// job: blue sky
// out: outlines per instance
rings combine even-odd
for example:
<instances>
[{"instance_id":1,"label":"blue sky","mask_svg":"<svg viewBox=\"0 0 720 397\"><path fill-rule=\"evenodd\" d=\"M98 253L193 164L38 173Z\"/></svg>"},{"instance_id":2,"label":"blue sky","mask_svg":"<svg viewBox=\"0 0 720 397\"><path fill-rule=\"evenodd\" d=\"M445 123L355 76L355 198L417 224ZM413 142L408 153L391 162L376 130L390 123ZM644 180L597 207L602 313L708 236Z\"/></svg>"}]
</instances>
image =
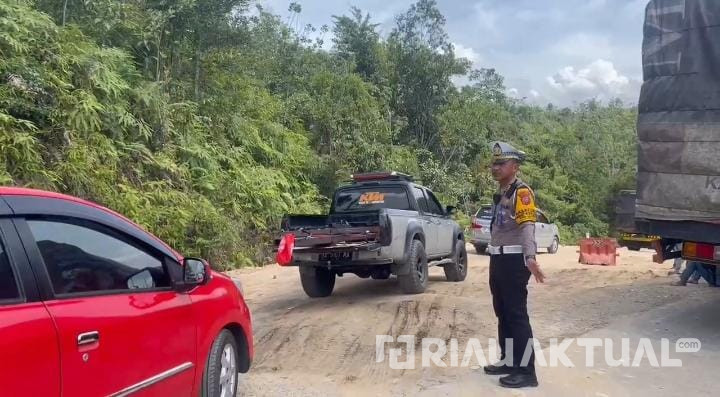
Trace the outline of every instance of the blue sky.
<instances>
[{"instance_id":1,"label":"blue sky","mask_svg":"<svg viewBox=\"0 0 720 397\"><path fill-rule=\"evenodd\" d=\"M505 78L509 94L532 103L543 105L549 102L562 106L571 105L592 98L604 100L617 96L627 103L636 103L642 77L641 58L642 28L645 6L649 0L438 0L438 6L447 19L446 27L458 55L467 57L477 67L496 68ZM302 7L300 18L295 24L332 25L332 15L347 14L352 5L370 13L372 21L381 25L381 34L386 35L393 29L395 16L405 11L415 1L397 0L342 0L338 1L296 0ZM266 9L287 18L290 0L258 0ZM324 39L330 46L331 37L329 32Z\"/></svg>"}]
</instances>

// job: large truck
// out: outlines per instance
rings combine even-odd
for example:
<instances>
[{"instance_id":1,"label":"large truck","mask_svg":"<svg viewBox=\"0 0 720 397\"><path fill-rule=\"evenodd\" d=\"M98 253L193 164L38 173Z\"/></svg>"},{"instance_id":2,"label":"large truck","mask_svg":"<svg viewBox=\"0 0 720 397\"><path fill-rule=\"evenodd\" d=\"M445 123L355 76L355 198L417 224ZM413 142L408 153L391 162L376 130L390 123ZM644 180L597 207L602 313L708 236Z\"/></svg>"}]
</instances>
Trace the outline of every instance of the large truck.
<instances>
[{"instance_id":1,"label":"large truck","mask_svg":"<svg viewBox=\"0 0 720 397\"><path fill-rule=\"evenodd\" d=\"M642 55L644 79L639 99L637 128L638 150L637 195L635 205L635 226L638 233L661 236L656 245L656 262L678 257L711 264L720 264L720 0L651 0L646 9ZM678 243L682 243L682 249L677 251Z\"/></svg>"}]
</instances>

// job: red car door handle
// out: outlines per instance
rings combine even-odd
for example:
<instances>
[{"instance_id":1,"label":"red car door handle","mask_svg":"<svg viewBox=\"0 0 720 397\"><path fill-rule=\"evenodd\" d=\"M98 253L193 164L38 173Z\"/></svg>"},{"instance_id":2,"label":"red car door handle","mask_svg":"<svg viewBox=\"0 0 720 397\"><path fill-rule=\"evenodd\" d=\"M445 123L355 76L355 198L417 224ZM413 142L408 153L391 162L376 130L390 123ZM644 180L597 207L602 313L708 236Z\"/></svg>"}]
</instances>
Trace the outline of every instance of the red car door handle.
<instances>
[{"instance_id":1,"label":"red car door handle","mask_svg":"<svg viewBox=\"0 0 720 397\"><path fill-rule=\"evenodd\" d=\"M77 345L80 346L99 342L99 339L100 335L98 331L93 331L84 333L78 335L77 340Z\"/></svg>"}]
</instances>

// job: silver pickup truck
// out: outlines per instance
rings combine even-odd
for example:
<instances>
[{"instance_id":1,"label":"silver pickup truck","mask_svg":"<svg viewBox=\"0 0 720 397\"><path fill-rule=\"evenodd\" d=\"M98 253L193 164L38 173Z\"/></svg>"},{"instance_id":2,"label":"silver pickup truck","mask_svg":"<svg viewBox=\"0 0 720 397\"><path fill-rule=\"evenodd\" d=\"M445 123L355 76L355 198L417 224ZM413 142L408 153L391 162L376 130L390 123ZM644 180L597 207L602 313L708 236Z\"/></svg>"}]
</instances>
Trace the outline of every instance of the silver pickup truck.
<instances>
[{"instance_id":1,"label":"silver pickup truck","mask_svg":"<svg viewBox=\"0 0 720 397\"><path fill-rule=\"evenodd\" d=\"M386 279L393 275L397 276L399 285L403 293L423 293L427 286L429 266L442 266L448 281L463 281L467 274L467 257L463 232L460 226L451 219L452 207L443 208L433 193L428 189L413 182L409 176L393 172L354 175L352 183L336 190L329 215L288 215L284 217L281 228L284 236L290 233L294 235L294 246L290 265L298 266L303 288L309 297L328 297L334 288L336 276L352 273L362 278Z\"/></svg>"}]
</instances>

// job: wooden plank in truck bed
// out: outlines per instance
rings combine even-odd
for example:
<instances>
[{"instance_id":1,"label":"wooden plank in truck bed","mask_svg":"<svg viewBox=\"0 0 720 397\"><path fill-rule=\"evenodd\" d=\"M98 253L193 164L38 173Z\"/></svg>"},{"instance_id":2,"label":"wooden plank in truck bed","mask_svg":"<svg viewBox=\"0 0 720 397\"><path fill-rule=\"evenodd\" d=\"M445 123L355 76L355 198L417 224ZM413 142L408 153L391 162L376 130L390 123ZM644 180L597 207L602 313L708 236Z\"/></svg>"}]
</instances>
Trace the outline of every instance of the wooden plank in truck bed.
<instances>
[{"instance_id":1,"label":"wooden plank in truck bed","mask_svg":"<svg viewBox=\"0 0 720 397\"><path fill-rule=\"evenodd\" d=\"M333 228L315 229L307 231L294 231L296 237L295 246L299 248L304 247L322 246L333 245L341 243L358 242L376 242L379 237L379 227L350 227L346 228Z\"/></svg>"}]
</instances>

